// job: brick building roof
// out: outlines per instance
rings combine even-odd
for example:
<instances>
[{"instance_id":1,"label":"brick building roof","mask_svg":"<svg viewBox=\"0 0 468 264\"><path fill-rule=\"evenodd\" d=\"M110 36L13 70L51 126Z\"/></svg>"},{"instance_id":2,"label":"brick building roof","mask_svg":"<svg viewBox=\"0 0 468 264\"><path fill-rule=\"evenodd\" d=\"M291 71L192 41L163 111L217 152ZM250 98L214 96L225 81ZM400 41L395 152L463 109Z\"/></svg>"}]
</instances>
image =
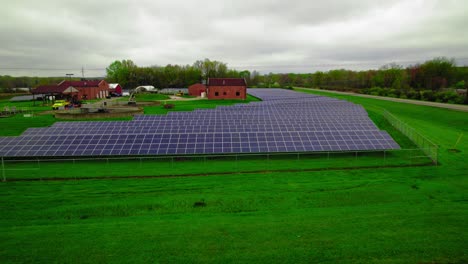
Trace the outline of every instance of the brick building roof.
<instances>
[{"instance_id":1,"label":"brick building roof","mask_svg":"<svg viewBox=\"0 0 468 264\"><path fill-rule=\"evenodd\" d=\"M208 86L247 86L244 78L209 78L208 81Z\"/></svg>"},{"instance_id":2,"label":"brick building roof","mask_svg":"<svg viewBox=\"0 0 468 264\"><path fill-rule=\"evenodd\" d=\"M33 94L42 94L59 93L63 93L63 91L68 87L61 87L55 84L56 85L42 85L33 90L32 91Z\"/></svg>"},{"instance_id":3,"label":"brick building roof","mask_svg":"<svg viewBox=\"0 0 468 264\"><path fill-rule=\"evenodd\" d=\"M98 80L78 81L68 81L64 80L58 84L50 85L43 85L39 86L31 92L34 94L38 94L45 93L43 94L58 93L63 93L64 90L71 86L74 87L98 87L102 80Z\"/></svg>"},{"instance_id":4,"label":"brick building roof","mask_svg":"<svg viewBox=\"0 0 468 264\"><path fill-rule=\"evenodd\" d=\"M77 87L98 87L102 80L88 80L86 81L62 81L62 82L57 85L59 86L71 87L69 86Z\"/></svg>"}]
</instances>

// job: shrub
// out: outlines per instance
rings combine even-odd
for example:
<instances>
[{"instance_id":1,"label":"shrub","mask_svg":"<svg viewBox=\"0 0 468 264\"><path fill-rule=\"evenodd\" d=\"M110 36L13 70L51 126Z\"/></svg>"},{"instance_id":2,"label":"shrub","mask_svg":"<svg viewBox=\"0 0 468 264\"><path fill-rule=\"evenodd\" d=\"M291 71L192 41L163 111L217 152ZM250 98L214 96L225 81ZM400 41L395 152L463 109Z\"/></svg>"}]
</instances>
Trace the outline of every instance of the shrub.
<instances>
[{"instance_id":1,"label":"shrub","mask_svg":"<svg viewBox=\"0 0 468 264\"><path fill-rule=\"evenodd\" d=\"M408 90L406 94L407 98L411 99L415 99L419 100L420 98L420 93L417 91L413 89L409 89L411 90Z\"/></svg>"},{"instance_id":2,"label":"shrub","mask_svg":"<svg viewBox=\"0 0 468 264\"><path fill-rule=\"evenodd\" d=\"M463 80L461 81L460 81L455 84L455 88L458 89L464 89L465 87L465 81Z\"/></svg>"},{"instance_id":3,"label":"shrub","mask_svg":"<svg viewBox=\"0 0 468 264\"><path fill-rule=\"evenodd\" d=\"M193 205L193 207L205 207L206 205L205 201L204 200L203 198L202 200L198 201L196 201Z\"/></svg>"},{"instance_id":4,"label":"shrub","mask_svg":"<svg viewBox=\"0 0 468 264\"><path fill-rule=\"evenodd\" d=\"M270 86L273 88L280 88L281 87L279 83L277 82L274 83Z\"/></svg>"},{"instance_id":5,"label":"shrub","mask_svg":"<svg viewBox=\"0 0 468 264\"><path fill-rule=\"evenodd\" d=\"M388 96L391 97L396 97L396 98L400 97L401 93L401 90L399 89L390 89L388 92Z\"/></svg>"},{"instance_id":6,"label":"shrub","mask_svg":"<svg viewBox=\"0 0 468 264\"><path fill-rule=\"evenodd\" d=\"M380 87L373 87L367 90L367 92L368 94L378 96L385 96L387 95L387 91L384 89Z\"/></svg>"},{"instance_id":7,"label":"shrub","mask_svg":"<svg viewBox=\"0 0 468 264\"><path fill-rule=\"evenodd\" d=\"M453 103L462 104L464 100L464 98L453 91L445 91L443 92L439 92L435 93L435 101L440 102L449 103Z\"/></svg>"},{"instance_id":8,"label":"shrub","mask_svg":"<svg viewBox=\"0 0 468 264\"><path fill-rule=\"evenodd\" d=\"M428 101L435 101L435 96L433 91L431 90L424 90L420 92L421 98L421 100Z\"/></svg>"},{"instance_id":9,"label":"shrub","mask_svg":"<svg viewBox=\"0 0 468 264\"><path fill-rule=\"evenodd\" d=\"M166 109L172 109L176 106L173 104L164 104L163 108L164 107Z\"/></svg>"}]
</instances>

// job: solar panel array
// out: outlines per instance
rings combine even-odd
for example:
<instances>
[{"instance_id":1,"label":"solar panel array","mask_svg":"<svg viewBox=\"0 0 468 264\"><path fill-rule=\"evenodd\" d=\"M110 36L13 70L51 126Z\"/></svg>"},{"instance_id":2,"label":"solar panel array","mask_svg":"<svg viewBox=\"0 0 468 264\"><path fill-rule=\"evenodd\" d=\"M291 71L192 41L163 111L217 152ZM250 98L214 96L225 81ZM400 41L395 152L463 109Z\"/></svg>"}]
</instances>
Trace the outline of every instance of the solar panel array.
<instances>
[{"instance_id":1,"label":"solar panel array","mask_svg":"<svg viewBox=\"0 0 468 264\"><path fill-rule=\"evenodd\" d=\"M399 149L398 144L384 131L380 131L369 118L362 107L349 102L320 96L304 94L282 89L249 89L249 93L264 100L247 104L238 104L231 106L220 106L214 109L201 109L190 112L171 112L166 115L138 115L132 121L76 122L57 122L49 128L30 128L18 137L0 137L0 156L11 157L80 156L149 155L221 154L236 153L290 152L333 151L372 150Z\"/></svg>"}]
</instances>

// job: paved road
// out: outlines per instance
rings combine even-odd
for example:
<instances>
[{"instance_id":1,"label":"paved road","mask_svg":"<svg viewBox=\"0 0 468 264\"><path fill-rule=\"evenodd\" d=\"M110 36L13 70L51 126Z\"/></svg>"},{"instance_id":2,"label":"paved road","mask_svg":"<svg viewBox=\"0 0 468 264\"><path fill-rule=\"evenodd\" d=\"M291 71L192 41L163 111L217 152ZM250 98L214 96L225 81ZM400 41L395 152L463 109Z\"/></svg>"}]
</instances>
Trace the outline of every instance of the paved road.
<instances>
[{"instance_id":1,"label":"paved road","mask_svg":"<svg viewBox=\"0 0 468 264\"><path fill-rule=\"evenodd\" d=\"M418 105L422 105L449 109L459 111L468 112L468 105L460 105L443 103L423 101L407 99L404 99L388 97L377 96L364 94L359 94L347 92L332 91L328 90L324 90L308 88L297 88L300 89L304 89L317 91L330 93L348 95L362 97L375 99L382 100L397 102L413 104Z\"/></svg>"}]
</instances>

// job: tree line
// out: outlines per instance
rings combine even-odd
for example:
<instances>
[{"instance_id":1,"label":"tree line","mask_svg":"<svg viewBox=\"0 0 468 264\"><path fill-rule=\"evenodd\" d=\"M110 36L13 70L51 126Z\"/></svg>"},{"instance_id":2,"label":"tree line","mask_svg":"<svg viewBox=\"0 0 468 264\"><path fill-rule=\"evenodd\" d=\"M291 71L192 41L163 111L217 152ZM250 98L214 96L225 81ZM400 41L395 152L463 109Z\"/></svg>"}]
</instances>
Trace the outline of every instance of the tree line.
<instances>
[{"instance_id":1,"label":"tree line","mask_svg":"<svg viewBox=\"0 0 468 264\"><path fill-rule=\"evenodd\" d=\"M171 64L163 66L138 67L133 61L129 60L115 61L106 68L107 75L106 80L110 82L120 83L126 89L132 89L141 85L151 85L160 88L176 88L187 87L193 84L205 81L209 78L250 78L250 71L239 71L228 68L226 63L221 62L214 60L205 59L196 61L191 65L175 65Z\"/></svg>"},{"instance_id":2,"label":"tree line","mask_svg":"<svg viewBox=\"0 0 468 264\"><path fill-rule=\"evenodd\" d=\"M420 64L412 65L405 68L400 65L393 63L385 65L376 70L355 71L343 69L330 70L325 72L319 71L312 73L298 74L294 73L278 74L269 73L269 74L257 76L249 82L249 87L294 87L317 88L330 90L349 91L384 96L432 101L455 103L468 103L467 92L468 94L468 66L457 67L453 59L449 59L442 57L438 57Z\"/></svg>"},{"instance_id":3,"label":"tree line","mask_svg":"<svg viewBox=\"0 0 468 264\"><path fill-rule=\"evenodd\" d=\"M15 77L7 75L0 75L0 92L15 92L15 88L35 88L38 86L43 85L56 84L64 80L64 77L31 77L25 76L19 77ZM81 80L78 78L72 78L72 80Z\"/></svg>"},{"instance_id":4,"label":"tree line","mask_svg":"<svg viewBox=\"0 0 468 264\"><path fill-rule=\"evenodd\" d=\"M393 63L385 65L376 70L352 71L354 70L339 69L300 74L296 73L275 73L261 74L255 70L251 72L247 70L240 71L228 68L227 64L219 61L206 59L197 61L190 65L179 65L171 64L164 66L139 67L131 60L118 60L111 63L106 69L106 80L111 83L120 83L124 89L132 89L141 85L152 85L158 88L176 88L187 87L193 84L205 81L210 77L237 78L245 78L249 87L304 87L357 92L385 96L455 103L468 103L466 93L462 96L461 90L468 90L468 66L458 67L453 60L442 57L438 57L420 64L412 65L406 67ZM0 91L7 92L16 87L35 87L45 84L58 83L65 78L59 77L22 77L0 76Z\"/></svg>"}]
</instances>

